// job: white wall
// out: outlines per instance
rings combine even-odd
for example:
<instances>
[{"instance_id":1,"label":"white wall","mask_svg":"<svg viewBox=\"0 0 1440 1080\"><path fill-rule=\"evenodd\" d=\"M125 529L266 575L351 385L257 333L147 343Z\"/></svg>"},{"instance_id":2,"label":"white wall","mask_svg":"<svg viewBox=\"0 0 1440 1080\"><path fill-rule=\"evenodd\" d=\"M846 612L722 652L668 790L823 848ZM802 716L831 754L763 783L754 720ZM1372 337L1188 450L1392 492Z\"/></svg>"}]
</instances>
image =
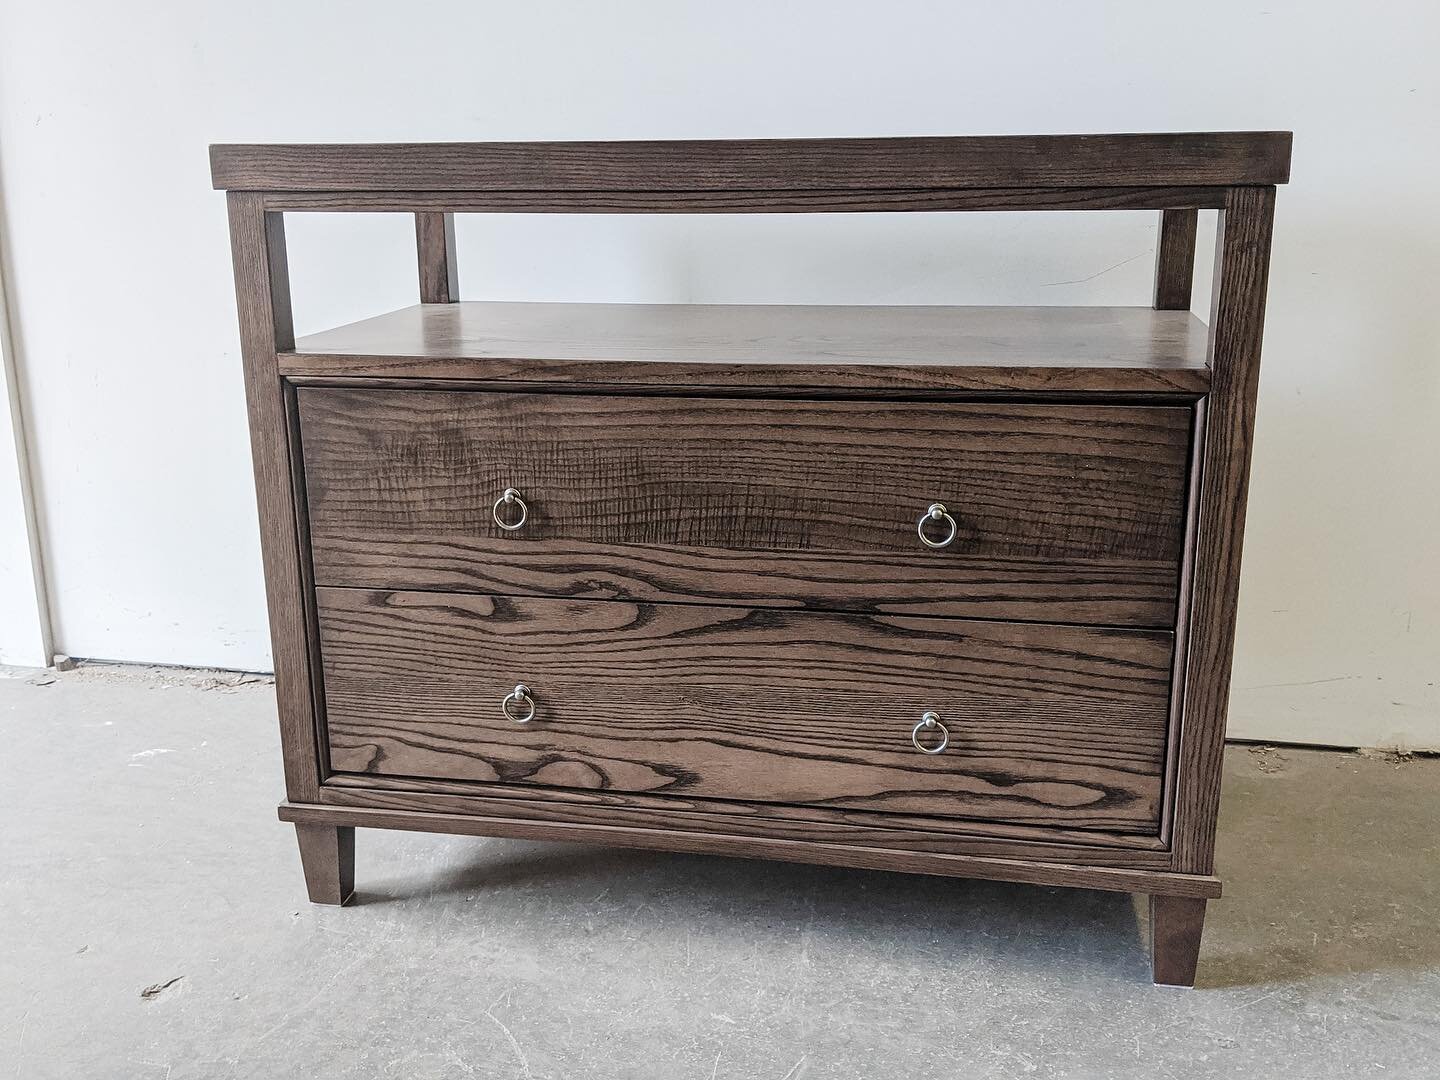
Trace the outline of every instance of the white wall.
<instances>
[{"instance_id":1,"label":"white wall","mask_svg":"<svg viewBox=\"0 0 1440 1080\"><path fill-rule=\"evenodd\" d=\"M0 0L0 165L15 265L14 295L59 648L84 656L265 668L268 658L222 198L208 189L207 142L781 136L1293 128L1295 184L1281 190L1231 732L1257 738L1440 746L1440 599L1435 538L1440 535L1440 307L1431 300L1440 272L1436 198L1440 17L1430 0L1359 6L1348 2L1011 4L889 3L566 4L263 1L243 5ZM944 302L1146 303L1154 232L1152 215L466 220L461 227L461 287L467 297ZM413 300L411 226L402 219L320 218L290 227L301 331Z\"/></svg>"},{"instance_id":2,"label":"white wall","mask_svg":"<svg viewBox=\"0 0 1440 1080\"><path fill-rule=\"evenodd\" d=\"M9 330L7 294L5 286L5 236L0 227L0 665L19 667L42 667L51 663L51 646L33 497L30 489L27 447L19 394L17 372Z\"/></svg>"}]
</instances>

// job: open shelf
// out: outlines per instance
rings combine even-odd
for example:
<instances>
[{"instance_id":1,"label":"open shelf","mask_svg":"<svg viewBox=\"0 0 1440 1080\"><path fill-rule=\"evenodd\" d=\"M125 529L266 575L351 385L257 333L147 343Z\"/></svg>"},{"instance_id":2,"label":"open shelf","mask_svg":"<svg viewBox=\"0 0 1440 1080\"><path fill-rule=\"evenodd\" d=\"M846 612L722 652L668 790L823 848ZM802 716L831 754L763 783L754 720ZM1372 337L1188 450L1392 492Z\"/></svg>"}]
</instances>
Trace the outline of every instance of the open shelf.
<instances>
[{"instance_id":1,"label":"open shelf","mask_svg":"<svg viewBox=\"0 0 1440 1080\"><path fill-rule=\"evenodd\" d=\"M1159 311L1141 307L818 306L464 302L410 307L302 338L280 358L281 373L293 377L415 378L567 386L711 390L762 384L778 390L977 391L1062 391L1116 393L1205 393L1209 388L1206 325L1186 311Z\"/></svg>"}]
</instances>

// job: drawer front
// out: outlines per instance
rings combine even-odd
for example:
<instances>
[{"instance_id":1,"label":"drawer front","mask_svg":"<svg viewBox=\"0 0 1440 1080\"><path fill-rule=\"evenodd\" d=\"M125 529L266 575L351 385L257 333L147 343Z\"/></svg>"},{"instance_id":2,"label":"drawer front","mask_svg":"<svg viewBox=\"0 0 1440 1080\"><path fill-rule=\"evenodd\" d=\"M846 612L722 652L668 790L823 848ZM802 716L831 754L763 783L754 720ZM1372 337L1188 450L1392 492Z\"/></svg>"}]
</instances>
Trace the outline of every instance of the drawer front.
<instances>
[{"instance_id":1,"label":"drawer front","mask_svg":"<svg viewBox=\"0 0 1440 1080\"><path fill-rule=\"evenodd\" d=\"M1181 407L712 399L306 388L297 393L316 581L322 584L654 600L706 601L1167 627L1174 621L1191 411ZM506 488L517 488L527 514L522 527L509 532L496 523L494 504ZM927 521L926 533L944 547L928 548L917 534L920 518L938 501L951 517ZM503 522L518 522L520 504L500 505Z\"/></svg>"},{"instance_id":2,"label":"drawer front","mask_svg":"<svg viewBox=\"0 0 1440 1080\"><path fill-rule=\"evenodd\" d=\"M736 799L1152 834L1159 828L1171 639L1167 632L730 607L322 588L317 591L331 768L338 772ZM932 709L949 731L949 744L940 754L921 753L911 741L914 727ZM511 717L535 716L526 724L507 717L501 705L519 682L529 687L529 698L509 702ZM920 730L921 745L936 746L939 727Z\"/></svg>"}]
</instances>

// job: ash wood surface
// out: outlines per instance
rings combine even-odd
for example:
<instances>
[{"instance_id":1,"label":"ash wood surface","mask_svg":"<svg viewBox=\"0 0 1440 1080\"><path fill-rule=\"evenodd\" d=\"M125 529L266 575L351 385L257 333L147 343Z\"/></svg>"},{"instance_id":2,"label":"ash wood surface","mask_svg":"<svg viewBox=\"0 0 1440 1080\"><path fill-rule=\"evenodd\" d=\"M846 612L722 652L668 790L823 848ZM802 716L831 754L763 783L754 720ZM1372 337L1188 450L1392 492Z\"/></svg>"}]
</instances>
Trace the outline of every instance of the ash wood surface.
<instances>
[{"instance_id":1,"label":"ash wood surface","mask_svg":"<svg viewBox=\"0 0 1440 1080\"><path fill-rule=\"evenodd\" d=\"M1206 898L1186 895L1151 895L1149 904L1152 940L1153 982L1158 985L1190 987L1194 985L1206 906Z\"/></svg>"},{"instance_id":2,"label":"ash wood surface","mask_svg":"<svg viewBox=\"0 0 1440 1080\"><path fill-rule=\"evenodd\" d=\"M880 138L489 143L212 145L209 152L215 188L260 191L426 190L564 192L832 189L888 189L1276 184L1288 180L1291 140L1288 131Z\"/></svg>"},{"instance_id":3,"label":"ash wood surface","mask_svg":"<svg viewBox=\"0 0 1440 1080\"><path fill-rule=\"evenodd\" d=\"M339 772L430 777L834 806L1134 832L1156 831L1164 756L1171 637L1166 633L744 609L321 588L318 592L332 767ZM951 746L943 754L923 755L910 742L911 729L927 708L949 719ZM506 720L499 705L520 681L532 689L537 715L528 725Z\"/></svg>"},{"instance_id":4,"label":"ash wood surface","mask_svg":"<svg viewBox=\"0 0 1440 1080\"><path fill-rule=\"evenodd\" d=\"M1193 209L1166 209L1162 214L1156 255L1154 305L1157 310L1190 311L1191 304L1198 212Z\"/></svg>"},{"instance_id":5,"label":"ash wood surface","mask_svg":"<svg viewBox=\"0 0 1440 1080\"><path fill-rule=\"evenodd\" d=\"M321 584L481 589L572 596L697 600L1165 625L1172 621L1182 533L1190 411L1168 407L702 399L306 388L298 392L315 574ZM947 548L928 550L917 536L917 520L938 500L948 508L959 534ZM493 521L492 505L507 487L518 487L530 511L524 529L507 533Z\"/></svg>"},{"instance_id":6,"label":"ash wood surface","mask_svg":"<svg viewBox=\"0 0 1440 1080\"><path fill-rule=\"evenodd\" d=\"M294 347L283 222L280 214L266 212L256 196L236 192L227 197L242 355L256 489L287 793L291 799L314 800L319 785L319 757L310 651L310 626L307 622L308 591L302 530L296 511L295 466L290 443L286 391L278 370L277 351Z\"/></svg>"},{"instance_id":7,"label":"ash wood surface","mask_svg":"<svg viewBox=\"0 0 1440 1080\"><path fill-rule=\"evenodd\" d=\"M321 787L319 803L328 805L475 814L547 822L564 821L781 838L855 844L940 853L1040 859L1076 864L1169 870L1170 854L1155 838L1131 834L857 810L599 790L538 789L533 786L333 773Z\"/></svg>"},{"instance_id":8,"label":"ash wood surface","mask_svg":"<svg viewBox=\"0 0 1440 1080\"><path fill-rule=\"evenodd\" d=\"M1176 868L1186 872L1211 873L1219 801L1223 745L1227 715L1244 526L1268 275L1275 194L1273 187L1235 190L1228 207L1221 212L1212 300L1214 388L1207 401L1199 515L1194 542L1186 680L1181 714L1175 821L1172 837Z\"/></svg>"},{"instance_id":9,"label":"ash wood surface","mask_svg":"<svg viewBox=\"0 0 1440 1080\"><path fill-rule=\"evenodd\" d=\"M354 828L346 825L334 825L310 822L297 822L295 826L308 896L313 904L343 905L352 897L354 889Z\"/></svg>"},{"instance_id":10,"label":"ash wood surface","mask_svg":"<svg viewBox=\"0 0 1440 1080\"><path fill-rule=\"evenodd\" d=\"M776 213L867 213L1020 210L1154 210L1222 207L1229 189L1222 186L1053 187L823 190L573 192L453 191L375 191L265 192L265 206L272 210L342 212L565 213L643 214Z\"/></svg>"},{"instance_id":11,"label":"ash wood surface","mask_svg":"<svg viewBox=\"0 0 1440 1080\"><path fill-rule=\"evenodd\" d=\"M350 894L355 826L568 840L1143 892L1152 895L1156 982L1192 983L1206 899L1219 895L1213 848L1274 194L1289 172L1288 132L1150 135L603 143L212 147L212 173L229 206L289 803L313 900L340 903ZM456 304L453 212L752 213L982 210L1161 209L1153 311ZM415 213L422 302L426 305L293 342L280 210ZM1210 331L1189 315L1197 208L1222 209ZM961 504L961 541L943 552L911 551L917 497ZM500 537L488 518L501 476L531 497L534 529ZM908 747L908 729L925 706L951 721L952 749L931 759ZM540 716L524 729L499 716L499 697L521 677L536 687Z\"/></svg>"},{"instance_id":12,"label":"ash wood surface","mask_svg":"<svg viewBox=\"0 0 1440 1080\"><path fill-rule=\"evenodd\" d=\"M1168 869L1171 858L1167 843L1154 836L998 821L948 818L815 805L794 805L684 796L673 792L657 794L590 789L537 788L531 785L409 777L394 778L377 775L331 773L321 786L320 801L343 805L361 805L375 793L444 797L450 804L411 805L404 808L449 809L464 805L482 806L481 813L495 813L495 803L508 807L499 816L529 816L524 811L508 809L515 802L535 802L583 807L619 823L628 813L669 815L690 813L736 821L753 820L758 827L777 820L807 826L815 824L855 831L871 830L927 834L940 843L982 844L970 853L1018 855L1048 846L1072 853L1061 861L1081 862L1115 860L1118 865ZM642 823L653 824L659 818L649 817Z\"/></svg>"},{"instance_id":13,"label":"ash wood surface","mask_svg":"<svg viewBox=\"0 0 1440 1080\"><path fill-rule=\"evenodd\" d=\"M1183 708L1189 647L1188 639L1194 579L1194 540L1198 518L1206 430L1207 398L1196 403L1193 419L1191 460L1185 514L1185 528L1186 542L1180 570L1180 590L1177 600L1170 699L1171 731L1168 748L1160 838L1168 848L1173 834L1180 741L1178 730Z\"/></svg>"},{"instance_id":14,"label":"ash wood surface","mask_svg":"<svg viewBox=\"0 0 1440 1080\"><path fill-rule=\"evenodd\" d=\"M430 534L374 533L359 537L337 520L318 553L325 583L361 587L404 587L582 598L696 602L1043 621L1053 620L1111 626L1170 627L1175 607L1175 566L1150 566L1094 561L1083 566L1057 565L1045 557L944 562L943 554L834 555L649 548L563 541L486 542L461 534L441 540Z\"/></svg>"},{"instance_id":15,"label":"ash wood surface","mask_svg":"<svg viewBox=\"0 0 1440 1080\"><path fill-rule=\"evenodd\" d=\"M669 851L681 851L890 871L967 877L1034 884L1140 893L1163 889L1168 896L1219 897L1221 884L1215 877L1130 869L903 851L874 847L734 836L722 833L685 833L662 830L563 822L545 823L504 818L370 808L307 805L284 803L277 810L282 821L568 842L587 842L617 847Z\"/></svg>"},{"instance_id":16,"label":"ash wood surface","mask_svg":"<svg viewBox=\"0 0 1440 1080\"><path fill-rule=\"evenodd\" d=\"M420 300L422 304L447 304L457 301L459 297L456 247L453 214L441 212L422 212L415 215Z\"/></svg>"},{"instance_id":17,"label":"ash wood surface","mask_svg":"<svg viewBox=\"0 0 1440 1080\"><path fill-rule=\"evenodd\" d=\"M1202 393L1209 388L1206 326L1187 311L1160 312L1147 308L576 304L473 302L415 306L301 339L283 362L286 375L359 375L541 382L574 387L599 384L703 389L754 386L812 389L856 387L916 391L944 389Z\"/></svg>"}]
</instances>

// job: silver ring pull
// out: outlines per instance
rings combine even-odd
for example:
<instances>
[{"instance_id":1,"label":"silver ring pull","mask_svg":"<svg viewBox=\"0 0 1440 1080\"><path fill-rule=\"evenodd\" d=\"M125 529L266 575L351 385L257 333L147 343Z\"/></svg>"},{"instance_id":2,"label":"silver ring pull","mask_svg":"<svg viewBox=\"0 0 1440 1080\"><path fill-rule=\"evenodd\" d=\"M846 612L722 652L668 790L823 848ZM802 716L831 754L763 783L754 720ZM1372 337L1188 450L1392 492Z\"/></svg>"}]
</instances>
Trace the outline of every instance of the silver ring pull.
<instances>
[{"instance_id":1,"label":"silver ring pull","mask_svg":"<svg viewBox=\"0 0 1440 1080\"><path fill-rule=\"evenodd\" d=\"M519 490L508 486L494 504L492 510L492 515L497 525L502 529L508 531L514 531L523 527L528 519L528 506L520 496ZM501 506L519 506L519 518L512 523L508 523L500 517Z\"/></svg>"},{"instance_id":2,"label":"silver ring pull","mask_svg":"<svg viewBox=\"0 0 1440 1080\"><path fill-rule=\"evenodd\" d=\"M536 705L528 687L524 683L516 685L513 691L502 700L502 711L507 718L516 723L521 724L527 723L535 717ZM524 715L517 715L511 712L511 702L525 706L527 710Z\"/></svg>"},{"instance_id":3,"label":"silver ring pull","mask_svg":"<svg viewBox=\"0 0 1440 1080\"><path fill-rule=\"evenodd\" d=\"M955 540L958 530L956 521L946 510L944 505L938 502L930 505L925 513L918 521L917 530L920 540L928 547L934 549L946 547ZM933 540L926 534L926 524L931 521L948 523L948 532L942 540Z\"/></svg>"},{"instance_id":4,"label":"silver ring pull","mask_svg":"<svg viewBox=\"0 0 1440 1080\"><path fill-rule=\"evenodd\" d=\"M947 728L941 721L938 713L934 711L926 711L912 731L912 742L916 748L923 753L931 755L938 754L947 748L950 736ZM936 745L927 747L920 740L921 731L933 732L938 731L940 740Z\"/></svg>"}]
</instances>

